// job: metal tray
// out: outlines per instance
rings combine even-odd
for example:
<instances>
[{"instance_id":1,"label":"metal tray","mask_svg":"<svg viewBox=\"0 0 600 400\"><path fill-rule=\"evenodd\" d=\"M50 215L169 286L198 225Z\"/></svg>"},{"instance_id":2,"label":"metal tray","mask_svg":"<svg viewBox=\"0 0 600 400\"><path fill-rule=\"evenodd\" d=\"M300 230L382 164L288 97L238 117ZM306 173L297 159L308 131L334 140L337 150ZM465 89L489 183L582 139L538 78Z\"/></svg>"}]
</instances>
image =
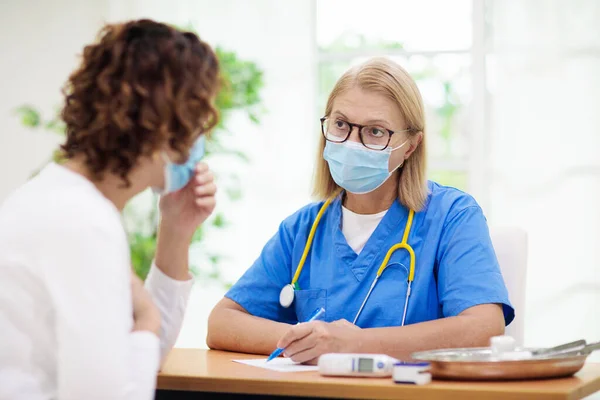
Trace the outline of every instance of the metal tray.
<instances>
[{"instance_id":1,"label":"metal tray","mask_svg":"<svg viewBox=\"0 0 600 400\"><path fill-rule=\"evenodd\" d=\"M540 355L534 355L526 359L510 360L502 359L489 348L469 348L449 349L418 352L412 355L412 359L430 363L430 371L433 377L437 379L468 380L517 380L554 378L571 376L582 368L589 354L600 347L597 342L579 350L550 355L544 354L546 349L540 348L519 348L512 353L518 358L518 352L528 352Z\"/></svg>"}]
</instances>

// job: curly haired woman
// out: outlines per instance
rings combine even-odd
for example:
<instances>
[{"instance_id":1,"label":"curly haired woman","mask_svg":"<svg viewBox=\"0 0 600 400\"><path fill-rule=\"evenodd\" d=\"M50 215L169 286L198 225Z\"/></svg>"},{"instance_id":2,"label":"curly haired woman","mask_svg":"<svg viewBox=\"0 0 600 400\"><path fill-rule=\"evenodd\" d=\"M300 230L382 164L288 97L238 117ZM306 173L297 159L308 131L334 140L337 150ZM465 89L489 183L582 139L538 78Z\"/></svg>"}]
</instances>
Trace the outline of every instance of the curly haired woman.
<instances>
[{"instance_id":1,"label":"curly haired woman","mask_svg":"<svg viewBox=\"0 0 600 400\"><path fill-rule=\"evenodd\" d=\"M199 162L204 152L204 135L218 122L213 102L219 86L218 62L212 49L194 35L147 19L104 27L97 42L84 48L81 65L70 77L65 87L65 102L61 117L66 125L66 140L62 147L65 163L50 165L9 197L0 210L0 398L25 399L151 399L154 394L156 373L161 359L172 347L180 329L191 285L188 269L188 249L193 233L214 209L216 188L207 165ZM120 213L130 198L150 187L162 193L160 204L161 216L156 255L145 285L131 272L129 251Z\"/></svg>"}]
</instances>

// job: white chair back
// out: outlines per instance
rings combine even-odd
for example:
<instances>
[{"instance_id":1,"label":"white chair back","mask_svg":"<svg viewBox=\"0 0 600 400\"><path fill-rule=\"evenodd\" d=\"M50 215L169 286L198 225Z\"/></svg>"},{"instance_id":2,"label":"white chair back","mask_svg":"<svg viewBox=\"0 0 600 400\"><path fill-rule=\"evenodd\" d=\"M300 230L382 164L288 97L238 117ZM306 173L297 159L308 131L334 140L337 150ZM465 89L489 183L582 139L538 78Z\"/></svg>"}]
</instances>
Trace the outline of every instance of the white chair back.
<instances>
[{"instance_id":1,"label":"white chair back","mask_svg":"<svg viewBox=\"0 0 600 400\"><path fill-rule=\"evenodd\" d=\"M524 230L514 227L491 227L490 232L491 238L505 283L509 294L509 298L515 310L515 318L511 324L506 328L505 334L511 336L515 339L518 346L522 346L524 342L524 317L528 248L528 241L527 234Z\"/></svg>"}]
</instances>

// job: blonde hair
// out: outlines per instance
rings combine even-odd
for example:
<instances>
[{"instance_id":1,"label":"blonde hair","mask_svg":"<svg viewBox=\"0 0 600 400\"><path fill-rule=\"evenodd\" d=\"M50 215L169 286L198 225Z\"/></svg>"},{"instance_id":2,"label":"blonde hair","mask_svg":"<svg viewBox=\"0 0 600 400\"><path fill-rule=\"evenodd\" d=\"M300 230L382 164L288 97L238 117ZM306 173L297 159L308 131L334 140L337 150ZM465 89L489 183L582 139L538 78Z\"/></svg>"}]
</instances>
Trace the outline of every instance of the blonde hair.
<instances>
[{"instance_id":1,"label":"blonde hair","mask_svg":"<svg viewBox=\"0 0 600 400\"><path fill-rule=\"evenodd\" d=\"M424 207L427 197L426 167L425 124L424 109L421 95L414 80L400 65L386 58L373 58L360 65L352 68L345 72L337 82L329 96L325 111L326 116L331 115L333 103L337 96L352 88L357 86L362 89L382 93L397 104L406 122L410 135L414 136L422 132L424 138L400 169L399 180L399 200L405 207L419 212ZM314 181L313 194L318 200L323 200L337 194L341 189L335 182L330 173L327 162L322 158L326 140L320 135Z\"/></svg>"}]
</instances>

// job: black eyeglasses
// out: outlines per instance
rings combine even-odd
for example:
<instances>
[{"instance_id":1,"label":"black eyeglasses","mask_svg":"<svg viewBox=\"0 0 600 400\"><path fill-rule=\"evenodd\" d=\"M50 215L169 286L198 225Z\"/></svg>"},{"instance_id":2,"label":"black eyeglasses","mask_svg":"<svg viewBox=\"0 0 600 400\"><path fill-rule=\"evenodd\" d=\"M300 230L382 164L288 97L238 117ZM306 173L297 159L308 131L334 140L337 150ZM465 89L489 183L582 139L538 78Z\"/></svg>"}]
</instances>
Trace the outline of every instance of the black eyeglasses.
<instances>
[{"instance_id":1,"label":"black eyeglasses","mask_svg":"<svg viewBox=\"0 0 600 400\"><path fill-rule=\"evenodd\" d=\"M336 143L341 143L347 141L354 127L358 129L360 141L368 149L381 151L387 148L391 140L392 135L396 133L412 131L409 129L398 131L394 131L375 125L362 125L356 124L337 118L324 117L320 119L321 123L322 132L326 140Z\"/></svg>"}]
</instances>

